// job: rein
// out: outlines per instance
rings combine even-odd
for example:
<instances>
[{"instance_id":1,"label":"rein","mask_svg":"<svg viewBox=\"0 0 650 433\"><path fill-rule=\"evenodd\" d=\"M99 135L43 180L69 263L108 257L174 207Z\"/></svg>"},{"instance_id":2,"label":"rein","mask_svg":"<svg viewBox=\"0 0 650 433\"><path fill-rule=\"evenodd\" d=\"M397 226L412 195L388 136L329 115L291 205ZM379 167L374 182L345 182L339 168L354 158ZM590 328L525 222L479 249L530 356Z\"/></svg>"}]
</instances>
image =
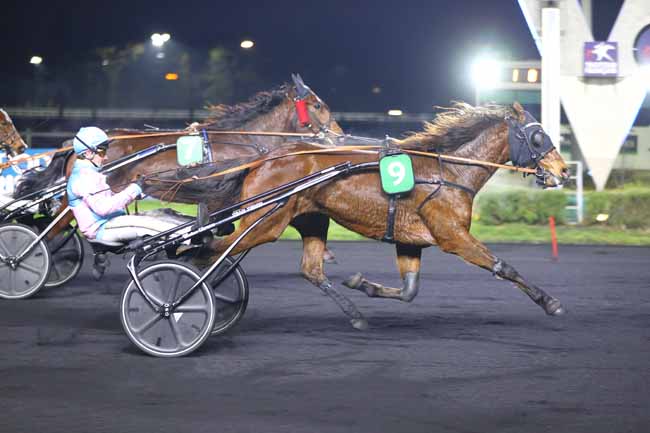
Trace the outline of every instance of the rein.
<instances>
[{"instance_id":1,"label":"rein","mask_svg":"<svg viewBox=\"0 0 650 433\"><path fill-rule=\"evenodd\" d=\"M212 134L219 135L240 135L263 136L280 136L306 138L320 138L321 134L311 133L270 132L260 131L206 131L208 135ZM45 156L66 152L72 149L72 145L62 148L30 156L31 157L10 160L4 163L0 164L0 170L24 162L39 159ZM145 138L171 136L191 135L195 132L181 131L154 133L144 134L135 134L111 136L109 140L119 140L135 138Z\"/></svg>"},{"instance_id":2,"label":"rein","mask_svg":"<svg viewBox=\"0 0 650 433\"><path fill-rule=\"evenodd\" d=\"M172 184L168 190L161 197L166 197L169 193L171 202L176 194L184 184L190 183L201 180L205 180L248 169L258 167L267 162L291 156L323 154L333 154L350 152L361 153L369 153L378 154L380 149L385 149L385 146L370 145L359 145L357 146L344 146L330 147L322 149L291 152L286 154L266 158L253 161L233 167L205 176L193 176L189 178L178 180L164 179L153 177L146 178L146 181L151 183ZM518 167L479 160L442 154L433 152L427 152L404 149L399 149L403 152L413 155L465 163L476 165L481 165L534 174L537 170L533 169ZM440 185L457 186L464 190L470 190L464 186L444 181Z\"/></svg>"}]
</instances>

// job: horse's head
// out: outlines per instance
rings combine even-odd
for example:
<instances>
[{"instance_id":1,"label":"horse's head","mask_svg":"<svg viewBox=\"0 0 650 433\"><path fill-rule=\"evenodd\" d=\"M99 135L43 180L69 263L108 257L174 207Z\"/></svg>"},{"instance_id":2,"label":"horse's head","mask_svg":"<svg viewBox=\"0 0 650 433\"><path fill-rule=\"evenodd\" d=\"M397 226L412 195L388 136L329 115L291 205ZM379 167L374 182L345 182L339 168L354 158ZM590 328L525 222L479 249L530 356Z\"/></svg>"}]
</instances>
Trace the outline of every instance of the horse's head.
<instances>
[{"instance_id":1,"label":"horse's head","mask_svg":"<svg viewBox=\"0 0 650 433\"><path fill-rule=\"evenodd\" d=\"M510 159L515 166L524 167L531 167L537 169L538 183L545 187L554 187L563 184L569 177L569 170L565 162L538 121L517 102L514 102L512 114L506 118L509 128L508 136Z\"/></svg>"},{"instance_id":2,"label":"horse's head","mask_svg":"<svg viewBox=\"0 0 650 433\"><path fill-rule=\"evenodd\" d=\"M303 81L299 74L292 74L292 78L294 85L289 91L287 96L294 102L298 119L297 130L309 130L314 133L321 132L333 132L337 134L344 134L340 126L339 126L326 103L319 98Z\"/></svg>"},{"instance_id":3,"label":"horse's head","mask_svg":"<svg viewBox=\"0 0 650 433\"><path fill-rule=\"evenodd\" d=\"M2 109L0 109L0 148L5 151L7 155L16 156L23 153L28 147L27 145L20 136L8 114Z\"/></svg>"}]
</instances>

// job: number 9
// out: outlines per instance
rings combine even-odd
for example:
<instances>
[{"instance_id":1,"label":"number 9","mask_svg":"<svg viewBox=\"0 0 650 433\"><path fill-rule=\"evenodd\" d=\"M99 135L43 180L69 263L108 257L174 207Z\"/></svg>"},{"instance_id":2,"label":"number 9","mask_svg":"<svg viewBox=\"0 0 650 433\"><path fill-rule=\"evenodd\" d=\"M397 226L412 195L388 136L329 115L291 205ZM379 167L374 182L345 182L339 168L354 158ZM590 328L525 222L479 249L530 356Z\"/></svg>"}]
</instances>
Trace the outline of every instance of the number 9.
<instances>
[{"instance_id":1,"label":"number 9","mask_svg":"<svg viewBox=\"0 0 650 433\"><path fill-rule=\"evenodd\" d=\"M404 179L405 175L405 169L402 163L397 161L389 163L387 168L388 174L395 179L393 182L393 186L397 186L397 185L401 184Z\"/></svg>"}]
</instances>

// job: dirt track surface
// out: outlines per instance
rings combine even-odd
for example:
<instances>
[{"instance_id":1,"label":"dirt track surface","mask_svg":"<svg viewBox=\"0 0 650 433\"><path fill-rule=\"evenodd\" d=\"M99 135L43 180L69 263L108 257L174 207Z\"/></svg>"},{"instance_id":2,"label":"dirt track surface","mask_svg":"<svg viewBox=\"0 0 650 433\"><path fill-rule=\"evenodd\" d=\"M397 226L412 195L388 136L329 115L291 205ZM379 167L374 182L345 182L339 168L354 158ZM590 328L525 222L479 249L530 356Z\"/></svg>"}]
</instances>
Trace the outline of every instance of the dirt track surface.
<instances>
[{"instance_id":1,"label":"dirt track surface","mask_svg":"<svg viewBox=\"0 0 650 433\"><path fill-rule=\"evenodd\" d=\"M355 331L332 301L298 275L301 243L281 242L254 250L243 262L251 285L251 301L244 320L227 335L212 339L188 358L157 359L141 354L124 336L118 317L118 298L127 277L122 258L113 258L110 274L99 284L91 279L88 259L80 276L65 288L45 290L35 299L0 303L0 432L322 432L648 432L650 425L650 248L560 247L560 263L551 263L549 246L495 245L493 251L538 285L563 301L569 313L561 318L548 317L515 287L436 249L424 251L421 292L412 304L371 298L340 286L342 279L359 270L372 280L397 286L393 247L374 243L331 243L340 264L326 267L330 277L360 308L372 326L368 332Z\"/></svg>"}]
</instances>

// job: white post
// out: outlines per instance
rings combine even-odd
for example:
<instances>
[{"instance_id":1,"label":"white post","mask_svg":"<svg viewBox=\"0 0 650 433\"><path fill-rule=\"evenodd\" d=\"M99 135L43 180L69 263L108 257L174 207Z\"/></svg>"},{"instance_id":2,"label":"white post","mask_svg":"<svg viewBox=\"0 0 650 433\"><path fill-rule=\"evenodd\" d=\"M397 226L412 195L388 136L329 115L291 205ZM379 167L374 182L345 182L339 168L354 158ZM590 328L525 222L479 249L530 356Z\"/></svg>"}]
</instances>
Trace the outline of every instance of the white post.
<instances>
[{"instance_id":1,"label":"white post","mask_svg":"<svg viewBox=\"0 0 650 433\"><path fill-rule=\"evenodd\" d=\"M556 146L559 146L560 136L560 16L560 11L555 2L549 2L549 7L542 8L542 48L541 52L542 56L541 111L541 118L544 129Z\"/></svg>"},{"instance_id":2,"label":"white post","mask_svg":"<svg viewBox=\"0 0 650 433\"><path fill-rule=\"evenodd\" d=\"M582 0L582 5L583 11L585 18L585 20L589 29L589 31L592 31L592 0Z\"/></svg>"}]
</instances>

